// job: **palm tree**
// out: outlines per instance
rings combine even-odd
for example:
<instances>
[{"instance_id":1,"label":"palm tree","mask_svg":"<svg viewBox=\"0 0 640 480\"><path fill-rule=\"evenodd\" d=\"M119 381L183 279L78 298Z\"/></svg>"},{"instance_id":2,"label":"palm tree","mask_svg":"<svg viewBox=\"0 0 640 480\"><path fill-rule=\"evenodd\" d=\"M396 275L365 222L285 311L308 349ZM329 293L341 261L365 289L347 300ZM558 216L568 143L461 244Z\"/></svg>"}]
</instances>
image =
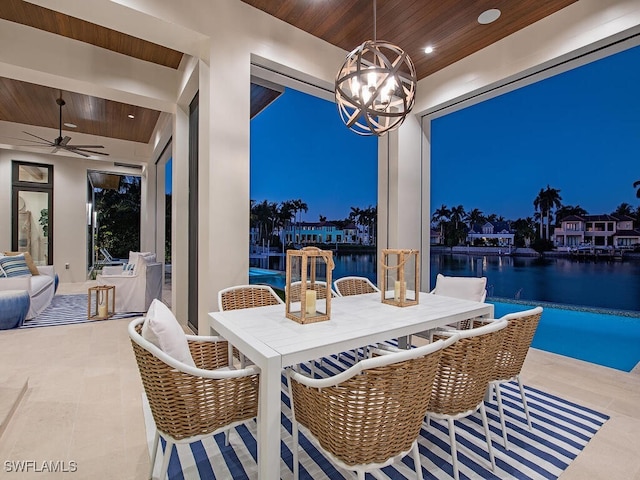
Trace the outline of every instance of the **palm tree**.
<instances>
[{"instance_id":1,"label":"palm tree","mask_svg":"<svg viewBox=\"0 0 640 480\"><path fill-rule=\"evenodd\" d=\"M299 216L297 215L303 211L306 213L308 210L308 205L300 199L295 199L297 200L291 200L292 207L294 212L294 216L296 217L296 222L298 226L301 221L301 215ZM294 243L296 238L296 233L294 228Z\"/></svg>"},{"instance_id":2,"label":"palm tree","mask_svg":"<svg viewBox=\"0 0 640 480\"><path fill-rule=\"evenodd\" d=\"M564 217L565 218L569 216L582 216L587 215L588 212L583 208L578 205L574 206L570 205L564 205L556 210L556 217L557 225L560 226L560 223Z\"/></svg>"},{"instance_id":3,"label":"palm tree","mask_svg":"<svg viewBox=\"0 0 640 480\"><path fill-rule=\"evenodd\" d=\"M279 215L280 221L284 229L291 224L292 219L295 219L295 209L292 201L289 200L281 202L279 209ZM286 243L284 237L282 240L283 245Z\"/></svg>"},{"instance_id":4,"label":"palm tree","mask_svg":"<svg viewBox=\"0 0 640 480\"><path fill-rule=\"evenodd\" d=\"M364 217L364 222L366 223L368 235L368 244L371 245L376 243L375 234L377 230L377 206L373 206L369 205L362 213Z\"/></svg>"},{"instance_id":5,"label":"palm tree","mask_svg":"<svg viewBox=\"0 0 640 480\"><path fill-rule=\"evenodd\" d=\"M453 223L452 242L453 245L457 245L465 239L460 227L465 224L463 224L463 220L465 217L466 212L462 205L460 205L451 208L451 222Z\"/></svg>"},{"instance_id":6,"label":"palm tree","mask_svg":"<svg viewBox=\"0 0 640 480\"><path fill-rule=\"evenodd\" d=\"M634 212L633 211L633 207L629 204L625 202L623 202L618 206L614 212L612 212L613 215L624 216L633 216Z\"/></svg>"},{"instance_id":7,"label":"palm tree","mask_svg":"<svg viewBox=\"0 0 640 480\"><path fill-rule=\"evenodd\" d=\"M635 188L637 189L636 193L636 197L639 198L640 198L640 180L633 182L633 188Z\"/></svg>"},{"instance_id":8,"label":"palm tree","mask_svg":"<svg viewBox=\"0 0 640 480\"><path fill-rule=\"evenodd\" d=\"M467 213L465 217L466 220L470 229L473 228L473 225L482 223L485 219L483 212L476 208L474 208L474 209Z\"/></svg>"},{"instance_id":9,"label":"palm tree","mask_svg":"<svg viewBox=\"0 0 640 480\"><path fill-rule=\"evenodd\" d=\"M439 226L440 230L440 238L444 243L444 230L445 224L450 218L451 212L443 203L440 208L436 209L432 217L432 222L437 226Z\"/></svg>"},{"instance_id":10,"label":"palm tree","mask_svg":"<svg viewBox=\"0 0 640 480\"><path fill-rule=\"evenodd\" d=\"M321 222L322 223L327 221L327 217L320 214L319 217L319 222Z\"/></svg>"},{"instance_id":11,"label":"palm tree","mask_svg":"<svg viewBox=\"0 0 640 480\"><path fill-rule=\"evenodd\" d=\"M560 190L553 188L552 189L548 184L546 189L541 189L538 195L534 201L534 205L536 212L539 208L541 214L540 221L540 236L544 239L550 239L550 222L552 210L559 208L561 205L561 201ZM546 219L546 235L543 234L543 225Z\"/></svg>"}]
</instances>

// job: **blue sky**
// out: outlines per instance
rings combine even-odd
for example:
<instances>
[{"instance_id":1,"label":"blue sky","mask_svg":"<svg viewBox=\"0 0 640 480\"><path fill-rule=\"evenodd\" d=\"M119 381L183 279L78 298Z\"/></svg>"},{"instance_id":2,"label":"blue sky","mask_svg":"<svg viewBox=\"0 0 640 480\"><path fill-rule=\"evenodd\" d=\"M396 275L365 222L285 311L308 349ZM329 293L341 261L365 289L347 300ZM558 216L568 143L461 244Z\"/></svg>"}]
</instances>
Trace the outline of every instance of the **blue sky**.
<instances>
[{"instance_id":1,"label":"blue sky","mask_svg":"<svg viewBox=\"0 0 640 480\"><path fill-rule=\"evenodd\" d=\"M350 207L366 208L377 204L377 138L360 136L350 131L342 122L334 103L287 88L280 97L251 121L251 145L250 198L259 202L265 200L276 202L300 198L308 204L308 212L301 217L308 221L318 221L319 215L325 216L330 220L344 219L350 214Z\"/></svg>"},{"instance_id":2,"label":"blue sky","mask_svg":"<svg viewBox=\"0 0 640 480\"><path fill-rule=\"evenodd\" d=\"M582 207L592 214L610 213L622 202L638 205L632 185L640 176L640 48L636 47L432 121L432 211L444 204L450 207L462 204L467 211L477 208L487 215L493 213L511 220L534 215L533 201L540 189L548 185L559 190L563 204ZM310 208L304 219L315 222L321 214L333 220L348 217L351 205L363 208L377 203L377 138L362 137L348 130L341 121L334 104L287 88L284 94L251 122L251 200L279 202L300 197Z\"/></svg>"},{"instance_id":3,"label":"blue sky","mask_svg":"<svg viewBox=\"0 0 640 480\"><path fill-rule=\"evenodd\" d=\"M432 121L432 211L444 204L450 207L462 204L467 212L476 207L485 214L495 213L511 220L534 215L533 201L540 189L548 185L559 190L564 205L579 205L591 214L611 213L622 202L638 206L632 183L640 178L640 46L625 51Z\"/></svg>"}]
</instances>

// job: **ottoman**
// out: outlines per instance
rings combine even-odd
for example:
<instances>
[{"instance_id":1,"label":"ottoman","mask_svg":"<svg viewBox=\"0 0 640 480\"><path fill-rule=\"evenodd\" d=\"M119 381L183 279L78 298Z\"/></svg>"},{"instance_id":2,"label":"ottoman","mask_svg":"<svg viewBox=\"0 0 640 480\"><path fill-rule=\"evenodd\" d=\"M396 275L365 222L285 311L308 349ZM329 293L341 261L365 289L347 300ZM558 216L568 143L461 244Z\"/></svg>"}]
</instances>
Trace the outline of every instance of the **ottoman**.
<instances>
[{"instance_id":1,"label":"ottoman","mask_svg":"<svg viewBox=\"0 0 640 480\"><path fill-rule=\"evenodd\" d=\"M7 290L5 291L0 291L0 330L16 328L22 326L25 318L29 310L30 304L30 298L28 292L24 290Z\"/></svg>"}]
</instances>

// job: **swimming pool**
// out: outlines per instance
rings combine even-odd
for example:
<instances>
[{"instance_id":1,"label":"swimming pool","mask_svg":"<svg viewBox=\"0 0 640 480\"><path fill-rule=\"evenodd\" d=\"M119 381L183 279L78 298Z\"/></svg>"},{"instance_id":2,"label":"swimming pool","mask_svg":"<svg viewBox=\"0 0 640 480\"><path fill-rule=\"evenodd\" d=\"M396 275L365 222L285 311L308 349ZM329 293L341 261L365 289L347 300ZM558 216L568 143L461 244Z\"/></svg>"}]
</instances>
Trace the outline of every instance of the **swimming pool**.
<instances>
[{"instance_id":1,"label":"swimming pool","mask_svg":"<svg viewBox=\"0 0 640 480\"><path fill-rule=\"evenodd\" d=\"M634 312L599 310L545 303L512 302L507 300L489 298L486 302L494 304L496 317L541 305L544 310L532 344L536 348L624 371L629 372L640 362L640 313Z\"/></svg>"},{"instance_id":2,"label":"swimming pool","mask_svg":"<svg viewBox=\"0 0 640 480\"><path fill-rule=\"evenodd\" d=\"M533 347L550 352L629 372L640 362L640 312L632 312L585 308L542 302L528 302L497 298L489 298L486 302L494 304L497 319L506 314L524 310L540 305L544 308L541 320L532 343ZM249 282L253 284L263 283L284 290L285 278L284 272L255 268L249 268Z\"/></svg>"}]
</instances>

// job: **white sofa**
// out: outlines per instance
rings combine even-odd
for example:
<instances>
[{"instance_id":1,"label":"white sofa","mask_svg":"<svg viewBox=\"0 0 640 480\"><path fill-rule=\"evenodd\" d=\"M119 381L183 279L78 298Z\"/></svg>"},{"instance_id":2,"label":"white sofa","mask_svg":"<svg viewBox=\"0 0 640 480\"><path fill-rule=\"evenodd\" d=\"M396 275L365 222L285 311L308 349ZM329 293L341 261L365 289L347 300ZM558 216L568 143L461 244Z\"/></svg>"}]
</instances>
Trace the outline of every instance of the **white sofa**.
<instances>
[{"instance_id":1,"label":"white sofa","mask_svg":"<svg viewBox=\"0 0 640 480\"><path fill-rule=\"evenodd\" d=\"M52 300L55 292L55 271L52 265L46 266L38 266L39 275L12 277L7 278L5 277L0 278L0 291L11 290L23 290L27 291L30 297L30 307L25 320L29 320L35 317L48 307Z\"/></svg>"},{"instance_id":2,"label":"white sofa","mask_svg":"<svg viewBox=\"0 0 640 480\"><path fill-rule=\"evenodd\" d=\"M131 262L126 265L135 265L132 275L124 266L104 266L101 274L95 276L99 285L115 285L115 309L116 313L135 312L146 312L154 299L161 299L163 282L163 264L155 261L155 255L136 255L135 261L130 255Z\"/></svg>"}]
</instances>

